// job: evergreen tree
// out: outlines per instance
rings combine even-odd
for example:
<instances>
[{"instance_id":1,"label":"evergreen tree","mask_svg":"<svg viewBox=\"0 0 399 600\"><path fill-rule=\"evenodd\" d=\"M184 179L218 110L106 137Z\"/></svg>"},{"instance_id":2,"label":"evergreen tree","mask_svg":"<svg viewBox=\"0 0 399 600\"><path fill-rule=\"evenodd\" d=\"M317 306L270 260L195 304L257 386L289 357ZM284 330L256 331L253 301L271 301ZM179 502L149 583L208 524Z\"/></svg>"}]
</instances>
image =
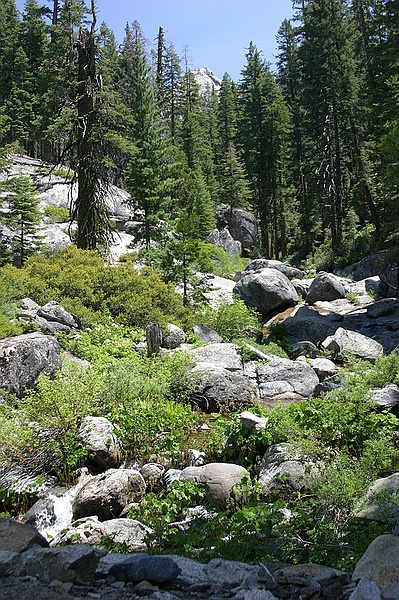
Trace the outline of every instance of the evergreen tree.
<instances>
[{"instance_id":1,"label":"evergreen tree","mask_svg":"<svg viewBox=\"0 0 399 600\"><path fill-rule=\"evenodd\" d=\"M18 18L18 12L16 6L15 0L3 0L0 4L0 105L1 107L8 98L13 82L13 71L14 59L19 43L20 22Z\"/></svg>"},{"instance_id":2,"label":"evergreen tree","mask_svg":"<svg viewBox=\"0 0 399 600\"><path fill-rule=\"evenodd\" d=\"M235 208L250 209L251 191L243 163L232 141L224 157L220 166L220 174L219 178L220 184L220 199L221 203L226 204L230 206L231 211Z\"/></svg>"},{"instance_id":3,"label":"evergreen tree","mask_svg":"<svg viewBox=\"0 0 399 600\"><path fill-rule=\"evenodd\" d=\"M357 214L362 221L371 220L378 228L378 218L368 179L362 141L361 116L358 111L359 99L359 81L353 43L354 37L346 4L343 0L315 0L302 3L297 16L301 20L299 56L302 68L302 105L307 107L304 124L307 140L307 152L306 161L308 193L314 195L321 215L323 231L330 234L332 252L336 254L342 252L343 234L346 219L350 217L354 207L353 194L357 194L356 206Z\"/></svg>"},{"instance_id":4,"label":"evergreen tree","mask_svg":"<svg viewBox=\"0 0 399 600\"><path fill-rule=\"evenodd\" d=\"M251 43L246 56L247 63L242 72L242 79L238 88L240 141L244 159L253 194L252 203L260 223L262 248L267 255L278 256L286 245L285 238L285 211L283 206L285 182L283 173L290 122L289 113L280 91L268 66L262 58L255 45ZM280 238L284 237L283 244Z\"/></svg>"},{"instance_id":5,"label":"evergreen tree","mask_svg":"<svg viewBox=\"0 0 399 600\"><path fill-rule=\"evenodd\" d=\"M35 187L32 182L30 176L26 175L20 175L10 179L3 183L1 187L3 191L2 197L2 205L1 218L2 222L7 224L15 232L16 236L11 243L11 252L17 266L22 266L28 256L36 252L42 248L42 240L39 233L40 213L39 206L40 198Z\"/></svg>"},{"instance_id":6,"label":"evergreen tree","mask_svg":"<svg viewBox=\"0 0 399 600\"><path fill-rule=\"evenodd\" d=\"M170 195L171 187L167 172L168 165L172 159L159 115L159 108L157 103L156 90L147 61L145 49L145 40L139 25L136 21L132 27L127 27L122 53L123 86L122 91L131 113L133 150L126 171L126 186L131 195L135 205L143 212L143 218L144 240L148 251L151 241L158 238L161 232L160 219L166 215L171 199Z\"/></svg>"}]
</instances>

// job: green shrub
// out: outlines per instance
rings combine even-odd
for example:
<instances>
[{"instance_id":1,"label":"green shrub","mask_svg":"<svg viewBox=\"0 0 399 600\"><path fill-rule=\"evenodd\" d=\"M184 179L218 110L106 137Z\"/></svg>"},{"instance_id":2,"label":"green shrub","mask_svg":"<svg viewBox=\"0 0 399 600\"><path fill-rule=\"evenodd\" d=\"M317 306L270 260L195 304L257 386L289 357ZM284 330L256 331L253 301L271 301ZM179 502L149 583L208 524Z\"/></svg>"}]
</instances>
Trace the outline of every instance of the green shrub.
<instances>
[{"instance_id":1,"label":"green shrub","mask_svg":"<svg viewBox=\"0 0 399 600\"><path fill-rule=\"evenodd\" d=\"M224 249L215 245L211 247L211 252L210 254L213 265L212 271L215 275L226 278L232 279L236 272L245 270L245 269L251 259L243 258L238 254L227 253Z\"/></svg>"},{"instance_id":2,"label":"green shrub","mask_svg":"<svg viewBox=\"0 0 399 600\"><path fill-rule=\"evenodd\" d=\"M259 327L259 315L255 309L248 308L241 299L235 298L232 304L222 300L218 308L214 309L208 305L199 307L196 317L197 322L201 324L212 328L218 332L225 342L245 337L258 335Z\"/></svg>"},{"instance_id":3,"label":"green shrub","mask_svg":"<svg viewBox=\"0 0 399 600\"><path fill-rule=\"evenodd\" d=\"M16 427L17 433L9 440L5 438L2 445L5 453L15 457L17 463L23 459L24 464L33 468L38 472L53 471L63 480L69 481L77 467L82 464L87 454L79 439L78 429L83 417L90 415L101 415L108 412L101 395L102 381L101 374L94 369L80 367L74 363L66 363L62 372L51 378L45 375L40 375L35 390L27 390L23 399L16 402L16 413L7 417L8 427Z\"/></svg>"},{"instance_id":4,"label":"green shrub","mask_svg":"<svg viewBox=\"0 0 399 600\"><path fill-rule=\"evenodd\" d=\"M188 448L198 424L198 415L192 412L190 405L183 403L191 384L187 372L191 365L186 356L177 353L168 357L156 357L149 359L137 354L127 359L121 359L108 365L105 377L105 387L103 393L105 404L112 407L111 419L119 428L125 451L128 455L143 460L147 459L151 456L166 452L171 457L179 461L182 452Z\"/></svg>"},{"instance_id":5,"label":"green shrub","mask_svg":"<svg viewBox=\"0 0 399 600\"><path fill-rule=\"evenodd\" d=\"M148 321L158 321L163 325L170 322L189 328L193 323L191 311L183 305L183 299L175 292L172 284L165 284L157 272L147 268L138 273L132 262L122 263L114 267L105 265L101 257L94 251L79 250L73 245L48 257L37 255L27 260L23 269L8 268L5 272L10 279L10 285L21 290L20 297L29 296L39 304L43 305L50 300L56 300L76 314L85 324L104 323L104 314L112 317L121 323L133 327L144 327Z\"/></svg>"},{"instance_id":6,"label":"green shrub","mask_svg":"<svg viewBox=\"0 0 399 600\"><path fill-rule=\"evenodd\" d=\"M49 206L45 206L44 209L45 216L46 216L49 223L67 223L70 219L70 213L68 208L51 205Z\"/></svg>"}]
</instances>

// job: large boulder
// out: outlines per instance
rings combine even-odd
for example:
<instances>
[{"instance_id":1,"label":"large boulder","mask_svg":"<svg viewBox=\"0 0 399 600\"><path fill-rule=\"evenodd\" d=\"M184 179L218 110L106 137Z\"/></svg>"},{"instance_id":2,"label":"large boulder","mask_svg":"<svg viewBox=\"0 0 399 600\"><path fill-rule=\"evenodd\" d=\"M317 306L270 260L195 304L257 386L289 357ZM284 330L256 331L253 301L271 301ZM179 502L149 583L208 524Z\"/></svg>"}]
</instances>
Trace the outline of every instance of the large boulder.
<instances>
[{"instance_id":1,"label":"large boulder","mask_svg":"<svg viewBox=\"0 0 399 600\"><path fill-rule=\"evenodd\" d=\"M266 268L270 268L275 269L279 271L284 274L287 278L291 280L296 278L301 280L305 273L301 270L287 263L282 263L281 261L263 258L251 260L247 266L245 270L248 271L261 271Z\"/></svg>"},{"instance_id":2,"label":"large boulder","mask_svg":"<svg viewBox=\"0 0 399 600\"><path fill-rule=\"evenodd\" d=\"M263 457L259 473L259 481L263 488L263 494L267 495L277 486L281 485L281 478L283 478L285 484L289 484L292 489L301 489L309 485L314 474L316 473L314 464L309 461L304 461L296 451L288 444L283 443L270 446Z\"/></svg>"},{"instance_id":3,"label":"large boulder","mask_svg":"<svg viewBox=\"0 0 399 600\"><path fill-rule=\"evenodd\" d=\"M51 542L50 546L64 546L72 544L88 544L92 546L99 546L103 537L108 537L116 544L121 544L130 552L135 552L147 549L146 538L153 531L148 527L135 519L121 518L112 519L101 522L97 516L91 516L74 521L68 526L63 529Z\"/></svg>"},{"instance_id":4,"label":"large boulder","mask_svg":"<svg viewBox=\"0 0 399 600\"><path fill-rule=\"evenodd\" d=\"M230 371L242 371L243 365L240 348L238 345L231 343L214 343L193 349L188 352L189 355L197 365L200 363L212 364L216 367L226 369Z\"/></svg>"},{"instance_id":5,"label":"large boulder","mask_svg":"<svg viewBox=\"0 0 399 600\"><path fill-rule=\"evenodd\" d=\"M99 475L92 477L85 483L76 496L72 506L74 520L95 515L102 521L108 520L119 516L128 503L134 501L138 501L145 493L146 487L145 482L141 474L136 469L110 469Z\"/></svg>"},{"instance_id":6,"label":"large boulder","mask_svg":"<svg viewBox=\"0 0 399 600\"><path fill-rule=\"evenodd\" d=\"M373 482L367 489L361 502L360 506L356 512L357 517L363 518L376 521L385 522L399 519L399 473L395 473L387 477L381 478Z\"/></svg>"},{"instance_id":7,"label":"large boulder","mask_svg":"<svg viewBox=\"0 0 399 600\"><path fill-rule=\"evenodd\" d=\"M248 251L253 250L256 245L257 235L257 219L250 213L242 209L232 208L223 205L219 210L217 227L220 231L227 227L231 234L234 240L238 240L241 244L244 251Z\"/></svg>"},{"instance_id":8,"label":"large boulder","mask_svg":"<svg viewBox=\"0 0 399 600\"><path fill-rule=\"evenodd\" d=\"M211 463L198 467L186 467L180 474L179 480L185 480L194 481L198 486L202 487L209 492L216 503L223 505L227 502L231 495L233 486L241 483L243 477L249 477L248 471L243 467L239 465L230 463Z\"/></svg>"},{"instance_id":9,"label":"large boulder","mask_svg":"<svg viewBox=\"0 0 399 600\"><path fill-rule=\"evenodd\" d=\"M201 363L195 367L191 371L194 376L195 383L195 387L190 397L191 402L203 411L207 413L242 410L249 407L253 407L256 403L258 398L258 390L256 384L252 383L241 371L234 371L208 363Z\"/></svg>"},{"instance_id":10,"label":"large boulder","mask_svg":"<svg viewBox=\"0 0 399 600\"><path fill-rule=\"evenodd\" d=\"M341 272L346 276L351 276L355 282L378 275L383 269L386 259L387 250L384 250L376 254L367 257L358 262L347 267Z\"/></svg>"},{"instance_id":11,"label":"large boulder","mask_svg":"<svg viewBox=\"0 0 399 600\"><path fill-rule=\"evenodd\" d=\"M246 274L235 286L233 291L243 300L248 307L255 308L264 316L268 316L272 313L280 311L293 306L298 303L298 295L294 287L288 278L282 273L276 269L266 268L259 272Z\"/></svg>"},{"instance_id":12,"label":"large boulder","mask_svg":"<svg viewBox=\"0 0 399 600\"><path fill-rule=\"evenodd\" d=\"M21 308L19 314L19 318L27 322L33 323L39 327L42 332L47 335L53 335L57 333L68 333L71 329L75 329L80 326L76 317L66 310L56 301L51 301L41 307L35 302L29 298L24 298L21 302Z\"/></svg>"},{"instance_id":13,"label":"large boulder","mask_svg":"<svg viewBox=\"0 0 399 600\"><path fill-rule=\"evenodd\" d=\"M121 462L121 445L115 433L114 425L105 417L98 417L88 416L83 419L79 429L79 437L82 444L88 451L91 459L100 466L106 468L118 467Z\"/></svg>"},{"instance_id":14,"label":"large boulder","mask_svg":"<svg viewBox=\"0 0 399 600\"><path fill-rule=\"evenodd\" d=\"M373 339L356 332L347 330L341 327L340 326L333 335L326 338L322 343L323 347L337 354L339 353L346 352L359 358L373 362L379 357L383 355L384 350L381 344Z\"/></svg>"},{"instance_id":15,"label":"large boulder","mask_svg":"<svg viewBox=\"0 0 399 600\"><path fill-rule=\"evenodd\" d=\"M389 384L381 388L375 388L371 389L369 393L371 400L375 402L379 406L383 409L388 410L392 410L392 412L397 413L399 408L399 390L398 385L394 384Z\"/></svg>"},{"instance_id":16,"label":"large boulder","mask_svg":"<svg viewBox=\"0 0 399 600\"><path fill-rule=\"evenodd\" d=\"M239 255L241 252L241 242L234 240L227 227L221 230L216 229L211 232L208 236L205 241L208 243L216 245L222 247L224 251L228 254L233 255Z\"/></svg>"},{"instance_id":17,"label":"large boulder","mask_svg":"<svg viewBox=\"0 0 399 600\"><path fill-rule=\"evenodd\" d=\"M274 390L279 389L276 393L290 392L295 394L302 399L311 396L319 380L314 370L305 362L294 361L276 356L267 361L257 369L258 382L262 398L269 396L276 395Z\"/></svg>"},{"instance_id":18,"label":"large boulder","mask_svg":"<svg viewBox=\"0 0 399 600\"><path fill-rule=\"evenodd\" d=\"M172 324L167 324L167 334L163 337L161 346L168 349L175 349L177 348L186 342L186 337L185 333L181 328L176 325Z\"/></svg>"},{"instance_id":19,"label":"large boulder","mask_svg":"<svg viewBox=\"0 0 399 600\"><path fill-rule=\"evenodd\" d=\"M20 553L25 551L33 547L46 547L49 545L47 540L33 527L29 525L25 525L12 519L4 518L0 518L0 551L6 551Z\"/></svg>"},{"instance_id":20,"label":"large boulder","mask_svg":"<svg viewBox=\"0 0 399 600\"><path fill-rule=\"evenodd\" d=\"M341 298L345 298L346 292L341 280L335 275L330 273L320 272L314 279L306 295L306 304L313 304L318 301L332 301Z\"/></svg>"},{"instance_id":21,"label":"large boulder","mask_svg":"<svg viewBox=\"0 0 399 600\"><path fill-rule=\"evenodd\" d=\"M48 582L55 580L80 584L86 584L91 582L94 576L100 558L104 553L104 551L92 548L86 544L67 547L40 548L34 547L28 550L21 555L21 571L24 575L36 577L39 572L42 580Z\"/></svg>"},{"instance_id":22,"label":"large boulder","mask_svg":"<svg viewBox=\"0 0 399 600\"><path fill-rule=\"evenodd\" d=\"M51 375L58 369L61 369L62 365L60 354L60 346L57 340L53 337L37 332L28 334L17 336L0 340L0 387L9 392L21 396L25 388L34 386L40 374L45 373Z\"/></svg>"},{"instance_id":23,"label":"large boulder","mask_svg":"<svg viewBox=\"0 0 399 600\"><path fill-rule=\"evenodd\" d=\"M382 535L375 538L357 564L352 575L352 580L367 579L373 581L381 591L384 598L397 598L397 595L391 595L390 590L394 589L398 590L399 578L399 536L393 535Z\"/></svg>"},{"instance_id":24,"label":"large boulder","mask_svg":"<svg viewBox=\"0 0 399 600\"><path fill-rule=\"evenodd\" d=\"M289 339L292 344L303 343L306 341L318 344L328 336L333 334L341 325L339 318L334 314L327 314L323 315L318 312L315 308L307 306L301 306L293 314L288 316L283 322L285 331Z\"/></svg>"},{"instance_id":25,"label":"large boulder","mask_svg":"<svg viewBox=\"0 0 399 600\"><path fill-rule=\"evenodd\" d=\"M395 262L390 262L383 267L379 274L380 280L379 293L382 298L398 298L399 294L399 265L398 261L393 261Z\"/></svg>"}]
</instances>

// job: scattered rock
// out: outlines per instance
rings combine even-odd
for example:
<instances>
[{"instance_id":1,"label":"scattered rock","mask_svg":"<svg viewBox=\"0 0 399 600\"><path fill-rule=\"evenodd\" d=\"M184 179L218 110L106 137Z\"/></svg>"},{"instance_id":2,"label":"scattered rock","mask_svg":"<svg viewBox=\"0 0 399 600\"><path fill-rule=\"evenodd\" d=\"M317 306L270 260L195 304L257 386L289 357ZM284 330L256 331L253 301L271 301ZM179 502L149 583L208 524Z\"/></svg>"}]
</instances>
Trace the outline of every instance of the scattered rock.
<instances>
[{"instance_id":1,"label":"scattered rock","mask_svg":"<svg viewBox=\"0 0 399 600\"><path fill-rule=\"evenodd\" d=\"M345 352L366 360L373 362L379 357L383 355L383 348L380 343L357 332L345 330L340 326L333 335L326 338L322 343L323 347L337 354Z\"/></svg>"},{"instance_id":2,"label":"scattered rock","mask_svg":"<svg viewBox=\"0 0 399 600\"><path fill-rule=\"evenodd\" d=\"M109 575L116 577L116 579L126 582L138 582L145 580L155 584L159 584L175 580L181 572L180 568L172 558L165 556L150 556L146 554L137 554L127 558L122 562L114 565L110 568Z\"/></svg>"},{"instance_id":3,"label":"scattered rock","mask_svg":"<svg viewBox=\"0 0 399 600\"><path fill-rule=\"evenodd\" d=\"M88 451L92 460L101 467L108 468L115 468L119 466L121 462L121 445L115 433L114 425L105 417L100 417L87 416L83 420L79 430L79 437L82 444Z\"/></svg>"},{"instance_id":4,"label":"scattered rock","mask_svg":"<svg viewBox=\"0 0 399 600\"><path fill-rule=\"evenodd\" d=\"M298 300L298 296L294 287L288 278L282 273L276 269L266 268L259 272L250 273L242 278L234 287L234 293L238 295L245 303L249 307L257 309L263 316L266 316L297 304Z\"/></svg>"},{"instance_id":5,"label":"scattered rock","mask_svg":"<svg viewBox=\"0 0 399 600\"><path fill-rule=\"evenodd\" d=\"M373 540L363 556L357 564L352 575L352 580L367 579L372 581L377 585L383 596L392 586L399 583L399 537L392 535L382 535Z\"/></svg>"},{"instance_id":6,"label":"scattered rock","mask_svg":"<svg viewBox=\"0 0 399 600\"><path fill-rule=\"evenodd\" d=\"M230 497L231 491L234 485L239 484L244 476L250 477L248 471L243 467L235 464L225 463L210 463L200 467L188 467L181 471L179 479L184 480L195 481L201 487L205 488L212 496L215 501L223 506Z\"/></svg>"},{"instance_id":7,"label":"scattered rock","mask_svg":"<svg viewBox=\"0 0 399 600\"><path fill-rule=\"evenodd\" d=\"M137 471L133 469L109 469L101 474L90 478L83 486L78 493L73 502L73 513L74 519L78 519L89 516L96 515L102 521L118 517L124 508L129 502L138 500L144 495L146 487L145 482L141 474Z\"/></svg>"},{"instance_id":8,"label":"scattered rock","mask_svg":"<svg viewBox=\"0 0 399 600\"><path fill-rule=\"evenodd\" d=\"M60 354L60 346L57 340L53 337L37 332L21 335L0 340L0 387L9 392L21 396L24 388L34 386L40 374L44 373L50 375L54 374L57 369L61 369L62 365Z\"/></svg>"},{"instance_id":9,"label":"scattered rock","mask_svg":"<svg viewBox=\"0 0 399 600\"><path fill-rule=\"evenodd\" d=\"M314 279L306 295L306 304L313 304L318 301L331 301L340 298L345 298L346 292L342 283L338 277L330 273L320 272Z\"/></svg>"},{"instance_id":10,"label":"scattered rock","mask_svg":"<svg viewBox=\"0 0 399 600\"><path fill-rule=\"evenodd\" d=\"M167 335L163 337L162 343L162 347L169 349L175 349L177 348L186 342L186 336L183 330L179 327L173 324L168 324L167 327L168 331Z\"/></svg>"}]
</instances>

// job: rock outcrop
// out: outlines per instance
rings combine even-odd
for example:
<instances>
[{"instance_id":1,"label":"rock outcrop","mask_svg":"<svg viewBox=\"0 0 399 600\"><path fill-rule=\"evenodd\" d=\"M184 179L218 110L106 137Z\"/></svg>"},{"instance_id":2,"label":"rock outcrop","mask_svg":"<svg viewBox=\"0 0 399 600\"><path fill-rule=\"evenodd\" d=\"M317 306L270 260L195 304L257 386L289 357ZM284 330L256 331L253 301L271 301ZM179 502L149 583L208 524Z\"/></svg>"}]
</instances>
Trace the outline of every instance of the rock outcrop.
<instances>
[{"instance_id":1,"label":"rock outcrop","mask_svg":"<svg viewBox=\"0 0 399 600\"><path fill-rule=\"evenodd\" d=\"M21 335L0 340L0 388L8 392L21 396L25 388L30 388L35 384L40 374L44 373L50 375L54 374L57 369L61 369L62 365L60 354L60 346L58 342L54 337L37 332Z\"/></svg>"}]
</instances>

